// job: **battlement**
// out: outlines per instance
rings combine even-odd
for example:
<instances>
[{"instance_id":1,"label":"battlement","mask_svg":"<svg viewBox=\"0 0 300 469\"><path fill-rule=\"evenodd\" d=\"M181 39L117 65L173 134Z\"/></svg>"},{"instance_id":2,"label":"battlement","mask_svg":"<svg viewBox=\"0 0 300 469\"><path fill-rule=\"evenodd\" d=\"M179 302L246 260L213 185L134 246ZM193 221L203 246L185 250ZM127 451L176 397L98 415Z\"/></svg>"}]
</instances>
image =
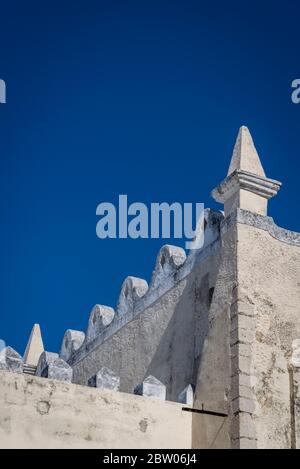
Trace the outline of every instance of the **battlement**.
<instances>
[{"instance_id":1,"label":"battlement","mask_svg":"<svg viewBox=\"0 0 300 469\"><path fill-rule=\"evenodd\" d=\"M223 216L221 212L206 209L204 217L205 223L204 246L199 250L190 252L188 258L183 248L169 245L162 246L158 254L155 266L149 286L146 280L130 276L125 279L122 285L116 309L103 305L95 305L90 314L87 330L85 334L79 331L66 331L61 348L60 356L72 365L79 361L94 348L100 345L117 331L128 324L131 320L144 311L178 283L190 274L195 265L208 253L207 249L219 239L220 226Z\"/></svg>"},{"instance_id":2,"label":"battlement","mask_svg":"<svg viewBox=\"0 0 300 469\"><path fill-rule=\"evenodd\" d=\"M204 245L187 253L181 248L167 244L160 249L149 284L146 280L129 275L124 281L115 307L97 304L91 310L85 331L66 330L59 353L45 352L39 327L34 326L23 358L9 346L0 349L0 382L6 396L13 382L28 387L30 378L38 396L40 388L58 388L69 395L73 424L80 412L74 397L80 396L82 406L92 412L90 404L107 392L112 400L135 410L140 397L154 412L138 421L143 433L153 415L157 416L164 404L169 410L173 400L177 414L175 425L188 420L180 415L183 406L195 414L184 429L194 436L184 444L205 448L215 446L221 448L294 448L300 446L299 407L300 355L299 348L300 326L299 312L300 294L300 234L277 226L267 214L268 199L276 195L282 183L267 178L248 129L242 126L237 138L227 176L212 192L213 197L224 204L224 212L206 209L204 216ZM145 441L136 428L136 421L129 418L137 433L138 445ZM112 434L109 440L100 442L108 447L115 441ZM159 428L166 432L166 424L159 419ZM58 427L64 429L63 412ZM128 410L124 408L120 412L126 419ZM38 415L36 421L39 428L43 425ZM48 378L42 386L39 377ZM110 423L106 422L103 428L110 428ZM147 445L157 441L151 438ZM46 405L40 404L43 413Z\"/></svg>"}]
</instances>

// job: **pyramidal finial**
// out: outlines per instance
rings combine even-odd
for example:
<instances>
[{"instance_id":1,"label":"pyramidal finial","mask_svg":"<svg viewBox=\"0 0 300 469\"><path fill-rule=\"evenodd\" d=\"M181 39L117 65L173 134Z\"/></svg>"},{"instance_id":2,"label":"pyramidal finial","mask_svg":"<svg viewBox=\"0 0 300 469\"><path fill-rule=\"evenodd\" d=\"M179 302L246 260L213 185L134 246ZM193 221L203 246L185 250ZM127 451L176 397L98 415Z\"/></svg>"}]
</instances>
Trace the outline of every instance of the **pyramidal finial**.
<instances>
[{"instance_id":1,"label":"pyramidal finial","mask_svg":"<svg viewBox=\"0 0 300 469\"><path fill-rule=\"evenodd\" d=\"M231 174L236 170L242 170L262 177L266 177L266 176L259 157L249 130L246 126L241 126L237 137L232 156L227 176Z\"/></svg>"},{"instance_id":2,"label":"pyramidal finial","mask_svg":"<svg viewBox=\"0 0 300 469\"><path fill-rule=\"evenodd\" d=\"M276 195L282 184L278 181L267 178L261 163L250 133L247 127L243 126L239 130L238 136L235 144L227 176L212 192L212 196L216 201L224 204L225 218L231 213L238 209L246 210L263 216L267 215L267 210L268 200Z\"/></svg>"},{"instance_id":3,"label":"pyramidal finial","mask_svg":"<svg viewBox=\"0 0 300 469\"><path fill-rule=\"evenodd\" d=\"M27 344L23 359L26 364L34 366L37 366L41 353L44 351L44 347L39 324L34 324L34 325L31 332L29 340Z\"/></svg>"}]
</instances>

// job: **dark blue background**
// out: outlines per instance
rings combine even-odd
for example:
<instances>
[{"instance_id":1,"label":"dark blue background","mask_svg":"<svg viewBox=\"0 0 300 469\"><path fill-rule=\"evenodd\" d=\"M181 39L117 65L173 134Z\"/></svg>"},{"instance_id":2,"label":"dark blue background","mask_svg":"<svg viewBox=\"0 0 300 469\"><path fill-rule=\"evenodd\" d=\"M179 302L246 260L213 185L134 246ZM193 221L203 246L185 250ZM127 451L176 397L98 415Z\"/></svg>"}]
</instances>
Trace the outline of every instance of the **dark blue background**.
<instances>
[{"instance_id":1,"label":"dark blue background","mask_svg":"<svg viewBox=\"0 0 300 469\"><path fill-rule=\"evenodd\" d=\"M1 292L0 297L1 324L0 337L22 354L33 322L40 322L47 350L57 351L66 328L85 330L90 309L96 302L115 306L122 281L128 275L140 276L149 280L158 249L169 240L101 240L96 237L96 205L102 201L117 202L118 194L128 194L129 202L204 202L206 206L218 207L209 196L210 191L226 174L236 134L240 125L249 125L268 177L282 180L283 186L279 194L269 205L269 213L279 225L300 232L299 203L299 148L300 106L291 102L291 81L300 77L299 56L300 7L297 1L274 2L264 1L239 2L165 1L98 1L1 2L0 56L0 77L7 82L7 104L0 106L0 194L1 198L0 271Z\"/></svg>"}]
</instances>

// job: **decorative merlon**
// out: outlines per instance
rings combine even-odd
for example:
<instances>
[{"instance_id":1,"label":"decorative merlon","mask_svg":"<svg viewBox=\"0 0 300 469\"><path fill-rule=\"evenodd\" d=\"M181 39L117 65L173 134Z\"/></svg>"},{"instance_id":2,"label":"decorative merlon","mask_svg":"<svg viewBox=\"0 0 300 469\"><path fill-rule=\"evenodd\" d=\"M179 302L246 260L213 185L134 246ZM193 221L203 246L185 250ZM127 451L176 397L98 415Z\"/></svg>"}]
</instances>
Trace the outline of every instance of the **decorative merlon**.
<instances>
[{"instance_id":1,"label":"decorative merlon","mask_svg":"<svg viewBox=\"0 0 300 469\"><path fill-rule=\"evenodd\" d=\"M0 370L3 370L12 372L17 373L23 373L23 361L21 356L11 347L7 346L0 351Z\"/></svg>"},{"instance_id":2,"label":"decorative merlon","mask_svg":"<svg viewBox=\"0 0 300 469\"><path fill-rule=\"evenodd\" d=\"M193 406L194 400L194 389L192 385L190 384L179 394L178 398L178 402L191 406Z\"/></svg>"},{"instance_id":3,"label":"decorative merlon","mask_svg":"<svg viewBox=\"0 0 300 469\"><path fill-rule=\"evenodd\" d=\"M57 353L48 352L44 351L41 355L39 359L36 372L36 376L70 382L72 381L73 371L71 367L62 359L58 355Z\"/></svg>"},{"instance_id":4,"label":"decorative merlon","mask_svg":"<svg viewBox=\"0 0 300 469\"><path fill-rule=\"evenodd\" d=\"M31 332L30 337L25 350L23 358L25 364L35 366L37 366L38 361L40 357L44 350L44 347L40 328L39 324L34 324L34 325Z\"/></svg>"},{"instance_id":5,"label":"decorative merlon","mask_svg":"<svg viewBox=\"0 0 300 469\"><path fill-rule=\"evenodd\" d=\"M290 362L292 366L296 368L300 368L300 339L297 339L292 342L292 354Z\"/></svg>"},{"instance_id":6,"label":"decorative merlon","mask_svg":"<svg viewBox=\"0 0 300 469\"><path fill-rule=\"evenodd\" d=\"M166 386L160 381L156 378L154 376L150 375L139 385L134 389L134 394L161 400L166 400Z\"/></svg>"},{"instance_id":7,"label":"decorative merlon","mask_svg":"<svg viewBox=\"0 0 300 469\"><path fill-rule=\"evenodd\" d=\"M71 356L74 352L80 348L84 341L85 337L84 333L85 332L68 329L65 333L63 339L59 355L64 361L68 361Z\"/></svg>"},{"instance_id":8,"label":"decorative merlon","mask_svg":"<svg viewBox=\"0 0 300 469\"><path fill-rule=\"evenodd\" d=\"M267 215L267 201L276 195L281 186L280 182L266 177L251 136L249 130L244 126L240 128L234 149L227 176L212 192L212 196L216 201L224 204L225 212L225 217L238 208L239 208L263 215Z\"/></svg>"},{"instance_id":9,"label":"decorative merlon","mask_svg":"<svg viewBox=\"0 0 300 469\"><path fill-rule=\"evenodd\" d=\"M119 317L121 317L128 314L133 313L136 302L145 295L148 289L148 283L143 279L138 278L129 276L123 282L120 294L118 303L116 308L116 312Z\"/></svg>"},{"instance_id":10,"label":"decorative merlon","mask_svg":"<svg viewBox=\"0 0 300 469\"><path fill-rule=\"evenodd\" d=\"M86 336L86 342L89 342L93 340L98 337L101 332L111 324L114 318L115 314L114 309L108 306L96 304L93 308L90 314Z\"/></svg>"}]
</instances>

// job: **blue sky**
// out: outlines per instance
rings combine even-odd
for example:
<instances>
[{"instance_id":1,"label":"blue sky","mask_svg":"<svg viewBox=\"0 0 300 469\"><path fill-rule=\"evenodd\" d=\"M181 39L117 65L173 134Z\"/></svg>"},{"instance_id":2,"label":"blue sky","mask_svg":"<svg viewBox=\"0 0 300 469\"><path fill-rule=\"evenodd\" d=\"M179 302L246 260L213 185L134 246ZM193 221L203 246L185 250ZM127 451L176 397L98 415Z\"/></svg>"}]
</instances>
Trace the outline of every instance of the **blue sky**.
<instances>
[{"instance_id":1,"label":"blue sky","mask_svg":"<svg viewBox=\"0 0 300 469\"><path fill-rule=\"evenodd\" d=\"M122 282L127 275L150 279L159 247L173 240L101 240L96 237L96 206L103 201L117 203L119 194L128 194L129 202L204 202L206 207L221 208L210 197L210 192L226 174L238 128L243 124L249 126L268 177L283 181L283 186L278 196L269 203L269 213L280 226L300 232L299 201L299 153L300 106L291 102L291 81L300 77L299 58L299 2L250 2L154 1L69 1L29 2L1 2L0 76L7 84L7 103L0 106L0 174L1 220L0 245L1 318L0 337L23 354L33 322L40 322L46 348L51 351L57 351L66 328L85 330L90 310L95 303L115 305Z\"/></svg>"}]
</instances>

